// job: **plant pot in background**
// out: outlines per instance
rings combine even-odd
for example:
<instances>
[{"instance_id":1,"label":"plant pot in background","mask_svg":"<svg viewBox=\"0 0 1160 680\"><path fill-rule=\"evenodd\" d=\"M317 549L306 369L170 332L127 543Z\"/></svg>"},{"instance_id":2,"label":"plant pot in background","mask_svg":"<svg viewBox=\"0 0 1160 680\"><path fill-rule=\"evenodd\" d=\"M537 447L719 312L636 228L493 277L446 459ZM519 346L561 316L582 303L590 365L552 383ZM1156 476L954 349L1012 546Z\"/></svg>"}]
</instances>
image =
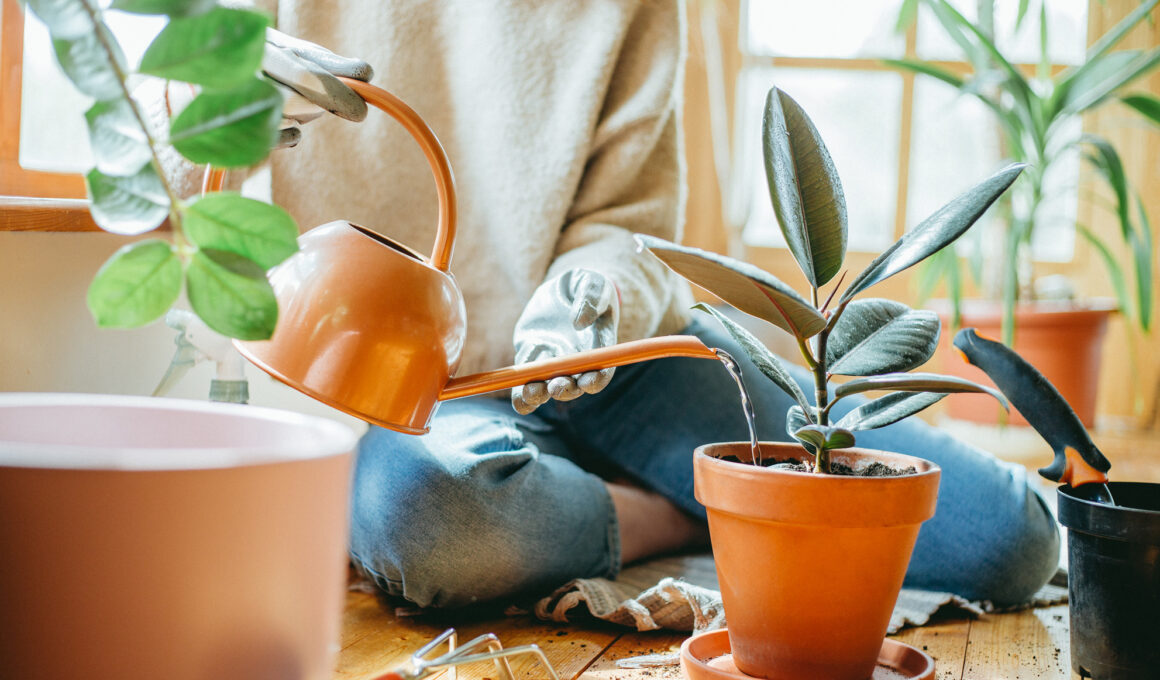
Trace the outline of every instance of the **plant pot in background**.
<instances>
[{"instance_id":1,"label":"plant pot in background","mask_svg":"<svg viewBox=\"0 0 1160 680\"><path fill-rule=\"evenodd\" d=\"M1038 369L1060 392L1088 429L1094 426L1103 343L1109 316L1117 309L1113 301L1094 300L1084 305L1045 303L1023 304L1016 308L1014 350ZM962 360L951 344L955 331L950 326L949 304L941 301L931 305L939 314L942 324L940 343L941 369L943 373L990 385L991 381L982 371ZM986 424L1000 423L1001 406L985 395L964 394L947 401L946 412L952 418ZM975 327L982 336L997 340L1001 338L1001 308L997 302L982 300L965 300L962 311L962 327ZM1007 423L1026 426L1028 422L1013 408L1007 419Z\"/></svg>"},{"instance_id":2,"label":"plant pot in background","mask_svg":"<svg viewBox=\"0 0 1160 680\"><path fill-rule=\"evenodd\" d=\"M1090 501L1087 489L1098 485L1083 486L1075 489L1065 485L1058 490L1059 521L1068 529L1070 644L1071 667L1077 674L1099 680L1153 680L1160 671L1160 484L1115 482L1107 484L1118 506Z\"/></svg>"},{"instance_id":3,"label":"plant pot in background","mask_svg":"<svg viewBox=\"0 0 1160 680\"><path fill-rule=\"evenodd\" d=\"M0 609L0 675L27 680L157 678L192 680L322 680L331 676L346 581L347 498L354 432L335 421L257 407L152 398L61 394L0 394L0 552L3 556Z\"/></svg>"},{"instance_id":4,"label":"plant pot in background","mask_svg":"<svg viewBox=\"0 0 1160 680\"><path fill-rule=\"evenodd\" d=\"M713 552L723 600L733 658L738 668L748 675L779 680L864 680L872 674L921 524L934 515L940 471L936 465L914 457L862 449L834 450L831 459L854 467L874 460L896 467L915 466L917 474L893 477L856 477L784 471L751 465L750 444L746 442L699 446L694 455L695 496L707 508ZM762 443L763 456L770 459L810 459L798 444ZM744 462L723 460L732 455Z\"/></svg>"}]
</instances>

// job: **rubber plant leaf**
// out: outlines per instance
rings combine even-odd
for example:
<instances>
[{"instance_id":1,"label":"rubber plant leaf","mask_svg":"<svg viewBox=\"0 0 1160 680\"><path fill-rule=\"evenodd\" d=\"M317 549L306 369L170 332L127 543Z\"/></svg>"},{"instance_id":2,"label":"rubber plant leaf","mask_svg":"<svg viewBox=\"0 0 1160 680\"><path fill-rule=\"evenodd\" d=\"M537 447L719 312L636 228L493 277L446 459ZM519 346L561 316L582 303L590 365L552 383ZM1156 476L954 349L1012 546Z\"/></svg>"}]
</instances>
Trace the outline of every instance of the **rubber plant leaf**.
<instances>
[{"instance_id":1,"label":"rubber plant leaf","mask_svg":"<svg viewBox=\"0 0 1160 680\"><path fill-rule=\"evenodd\" d=\"M265 158L277 142L283 100L277 89L269 81L251 76L249 80L232 90L202 92L172 121L168 141L186 158L198 164L211 164L218 167L242 167L256 164Z\"/></svg>"},{"instance_id":2,"label":"rubber plant leaf","mask_svg":"<svg viewBox=\"0 0 1160 680\"><path fill-rule=\"evenodd\" d=\"M203 13L215 7L215 0L114 0L110 8L130 13L153 15L190 16Z\"/></svg>"},{"instance_id":3,"label":"rubber plant leaf","mask_svg":"<svg viewBox=\"0 0 1160 680\"><path fill-rule=\"evenodd\" d=\"M970 228L975 222L1014 181L1024 169L1025 164L1016 163L1006 167L964 192L913 228L873 261L847 288L842 295L841 302L846 302L865 289L890 277L925 259L953 242Z\"/></svg>"},{"instance_id":4,"label":"rubber plant leaf","mask_svg":"<svg viewBox=\"0 0 1160 680\"><path fill-rule=\"evenodd\" d=\"M106 175L95 169L86 174L86 182L90 204L90 213L98 226L109 232L126 235L137 235L158 227L168 217L170 206L168 195L160 178L156 173L152 164L148 163L142 166L135 174L123 177Z\"/></svg>"},{"instance_id":5,"label":"rubber plant leaf","mask_svg":"<svg viewBox=\"0 0 1160 680\"><path fill-rule=\"evenodd\" d=\"M763 144L765 171L775 214L788 247L813 287L821 287L840 271L845 254L847 239L847 211L843 191L835 165L815 126L796 101L776 87L768 92L763 121Z\"/></svg>"},{"instance_id":6,"label":"rubber plant leaf","mask_svg":"<svg viewBox=\"0 0 1160 680\"><path fill-rule=\"evenodd\" d=\"M251 79L260 67L264 51L266 30L269 21L265 15L253 11L217 7L203 14L171 19L145 51L139 68L141 72L163 78L198 84L208 88L225 89L236 87Z\"/></svg>"},{"instance_id":7,"label":"rubber plant leaf","mask_svg":"<svg viewBox=\"0 0 1160 680\"><path fill-rule=\"evenodd\" d=\"M886 426L916 414L945 397L946 393L918 392L895 392L866 402L847 413L837 422L836 426L852 431L861 431L874 429Z\"/></svg>"},{"instance_id":8,"label":"rubber plant leaf","mask_svg":"<svg viewBox=\"0 0 1160 680\"><path fill-rule=\"evenodd\" d=\"M174 303L180 295L183 275L181 261L168 242L156 238L123 246L101 267L90 285L87 295L87 304L98 326L106 328L128 328L141 326L161 317Z\"/></svg>"},{"instance_id":9,"label":"rubber plant leaf","mask_svg":"<svg viewBox=\"0 0 1160 680\"><path fill-rule=\"evenodd\" d=\"M680 245L652 236L637 234L635 238L640 246L647 249L678 274L713 294L743 312L769 322L800 339L812 337L825 328L826 320L814 307L791 288L770 274L750 264L725 256L695 248Z\"/></svg>"},{"instance_id":10,"label":"rubber plant leaf","mask_svg":"<svg viewBox=\"0 0 1160 680\"><path fill-rule=\"evenodd\" d=\"M834 375L865 376L912 370L928 361L937 347L940 325L938 314L928 310L914 310L902 303L890 300L874 298L854 301L847 306L829 336L826 349L827 370Z\"/></svg>"},{"instance_id":11,"label":"rubber plant leaf","mask_svg":"<svg viewBox=\"0 0 1160 680\"><path fill-rule=\"evenodd\" d=\"M54 35L52 41L53 49L60 67L78 91L98 101L107 101L124 98L125 94L118 73L126 70L124 56L114 36L103 23L98 22L95 29L75 37L59 37Z\"/></svg>"},{"instance_id":12,"label":"rubber plant leaf","mask_svg":"<svg viewBox=\"0 0 1160 680\"><path fill-rule=\"evenodd\" d=\"M234 192L215 192L206 195L189 205L185 213L183 225L187 237L200 248L211 248L234 253L252 260L265 270L273 267L298 250L298 226L292 217L282 208L260 201L244 197Z\"/></svg>"},{"instance_id":13,"label":"rubber plant leaf","mask_svg":"<svg viewBox=\"0 0 1160 680\"><path fill-rule=\"evenodd\" d=\"M1054 386L1033 366L1006 346L979 336L973 328L965 328L955 335L953 344L971 363L981 369L998 387L1055 452L1054 463L1038 471L1049 480L1059 481L1067 466L1066 452L1069 447L1079 453L1087 464L1099 472L1108 472L1111 464L1096 447L1079 418Z\"/></svg>"},{"instance_id":14,"label":"rubber plant leaf","mask_svg":"<svg viewBox=\"0 0 1160 680\"><path fill-rule=\"evenodd\" d=\"M787 412L786 427L786 434L791 437L794 437L796 432L808 426L813 424L806 416L801 406L795 405L789 408ZM807 451L811 454L816 454L816 449L808 440L798 440Z\"/></svg>"},{"instance_id":15,"label":"rubber plant leaf","mask_svg":"<svg viewBox=\"0 0 1160 680\"><path fill-rule=\"evenodd\" d=\"M271 337L276 324L278 312L276 298L262 268L251 260L233 253L209 248L198 250L193 257L187 273L187 295L194 311L210 328L226 336L246 340L262 340Z\"/></svg>"},{"instance_id":16,"label":"rubber plant leaf","mask_svg":"<svg viewBox=\"0 0 1160 680\"><path fill-rule=\"evenodd\" d=\"M790 375L780 360L747 330L717 310L700 302L693 308L714 316L739 344L762 373L796 401L803 408L809 408L809 404L804 392L794 379Z\"/></svg>"},{"instance_id":17,"label":"rubber plant leaf","mask_svg":"<svg viewBox=\"0 0 1160 680\"><path fill-rule=\"evenodd\" d=\"M960 393L985 393L992 396L1007 409L1007 400L999 391L964 379L943 375L924 373L894 373L851 380L838 386L835 391L835 400L854 394L870 391Z\"/></svg>"},{"instance_id":18,"label":"rubber plant leaf","mask_svg":"<svg viewBox=\"0 0 1160 680\"><path fill-rule=\"evenodd\" d=\"M96 167L102 174L113 176L125 176L134 174L150 161L152 156L145 134L137 120L128 100L122 98L103 102L96 102L85 114L90 144Z\"/></svg>"},{"instance_id":19,"label":"rubber plant leaf","mask_svg":"<svg viewBox=\"0 0 1160 680\"><path fill-rule=\"evenodd\" d=\"M808 425L792 433L794 437L803 443L807 443L815 449L829 450L847 448L855 445L855 437L853 433L846 429L834 426Z\"/></svg>"}]
</instances>

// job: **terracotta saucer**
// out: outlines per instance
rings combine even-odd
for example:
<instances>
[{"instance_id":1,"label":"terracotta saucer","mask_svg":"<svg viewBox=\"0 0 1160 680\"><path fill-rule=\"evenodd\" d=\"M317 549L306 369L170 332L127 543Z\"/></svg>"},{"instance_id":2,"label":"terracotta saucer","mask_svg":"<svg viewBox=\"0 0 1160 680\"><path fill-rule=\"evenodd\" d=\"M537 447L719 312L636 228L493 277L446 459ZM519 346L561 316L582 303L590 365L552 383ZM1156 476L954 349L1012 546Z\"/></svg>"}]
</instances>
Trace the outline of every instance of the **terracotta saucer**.
<instances>
[{"instance_id":1,"label":"terracotta saucer","mask_svg":"<svg viewBox=\"0 0 1160 680\"><path fill-rule=\"evenodd\" d=\"M687 680L745 680L751 677L738 670L732 659L727 629L719 629L691 637L682 644L680 655L681 666ZM885 639L878 658L878 665L869 680L933 680L935 673L934 661L928 655L913 647L890 639Z\"/></svg>"}]
</instances>

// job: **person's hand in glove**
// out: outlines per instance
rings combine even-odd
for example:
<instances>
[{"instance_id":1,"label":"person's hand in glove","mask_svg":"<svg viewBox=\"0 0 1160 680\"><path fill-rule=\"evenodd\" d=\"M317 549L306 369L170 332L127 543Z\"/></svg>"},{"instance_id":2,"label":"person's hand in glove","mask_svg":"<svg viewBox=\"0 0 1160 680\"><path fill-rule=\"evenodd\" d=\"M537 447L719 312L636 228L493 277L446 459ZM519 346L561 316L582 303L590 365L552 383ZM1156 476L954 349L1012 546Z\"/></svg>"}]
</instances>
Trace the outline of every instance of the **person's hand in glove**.
<instances>
[{"instance_id":1,"label":"person's hand in glove","mask_svg":"<svg viewBox=\"0 0 1160 680\"><path fill-rule=\"evenodd\" d=\"M616 344L619 318L619 302L617 290L611 281L602 274L587 269L573 269L542 284L536 289L517 322L513 335L516 365ZM513 388L511 396L513 406L518 413L527 415L549 399L566 401L602 390L611 379L614 369L609 368L574 376L562 376Z\"/></svg>"},{"instance_id":2,"label":"person's hand in glove","mask_svg":"<svg viewBox=\"0 0 1160 680\"><path fill-rule=\"evenodd\" d=\"M263 72L279 85L285 96L282 118L286 120L278 146L283 147L297 145L301 135L297 125L308 122L328 112L348 120L359 122L366 118L367 106L362 97L335 76L343 76L368 82L373 76L373 68L363 60L340 56L316 44L287 35L269 27L262 65Z\"/></svg>"}]
</instances>

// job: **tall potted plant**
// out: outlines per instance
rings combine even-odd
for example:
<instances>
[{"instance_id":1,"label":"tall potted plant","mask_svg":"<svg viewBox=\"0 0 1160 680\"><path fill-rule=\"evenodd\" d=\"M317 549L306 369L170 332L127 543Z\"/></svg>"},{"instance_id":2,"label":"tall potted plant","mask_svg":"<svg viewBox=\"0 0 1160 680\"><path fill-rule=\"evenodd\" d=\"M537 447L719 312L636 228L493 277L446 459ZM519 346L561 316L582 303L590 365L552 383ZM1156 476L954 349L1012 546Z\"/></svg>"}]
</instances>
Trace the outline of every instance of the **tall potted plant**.
<instances>
[{"instance_id":1,"label":"tall potted plant","mask_svg":"<svg viewBox=\"0 0 1160 680\"><path fill-rule=\"evenodd\" d=\"M5 575L0 584L0 673L14 677L67 678L82 667L90 678L162 677L177 678L329 677L346 576L346 507L354 432L331 420L258 407L108 395L0 394L0 544L5 548ZM259 162L279 137L282 97L259 71L266 40L267 17L251 11L218 7L213 0L114 0L116 10L168 16L167 24L147 50L135 76L183 81L201 90L165 131L153 130L127 87L132 70L104 19L107 4L92 0L29 0L27 5L49 28L57 61L78 90L95 101L86 114L95 166L86 176L92 217L102 229L138 237L168 221L169 230L156 238L143 237L118 251L96 275L87 295L90 310L101 327L137 327L158 318L185 292L194 311L217 332L239 338L268 338L277 319L277 305L264 271L298 249L296 223L281 208L227 192L189 200L177 195L162 169L161 150L170 146L194 162L231 167Z\"/></svg>"},{"instance_id":2,"label":"tall potted plant","mask_svg":"<svg viewBox=\"0 0 1160 680\"><path fill-rule=\"evenodd\" d=\"M939 467L918 458L855 448L856 432L881 427L910 416L953 392L986 392L1005 403L998 392L959 378L911 371L929 360L940 336L937 315L885 299L857 298L870 287L936 253L962 235L1019 175L1023 166L1008 166L943 207L911 230L843 288L841 277L827 295L822 289L842 271L847 233L846 209L840 180L826 147L810 119L792 98L774 87L767 96L763 127L765 167L774 209L789 248L810 285L809 300L767 272L731 258L641 235L639 242L679 274L740 310L791 333L814 377L813 399L792 379L778 358L742 327L711 307L697 306L718 319L764 374L795 400L787 416L788 431L800 444L748 443L712 444L698 448L694 460L696 495L706 507L735 663L746 674L768 678L815 678L865 680L873 670L920 525L934 514ZM888 392L832 421L834 403L848 396L872 391ZM870 570L849 570L851 564L874 564ZM849 376L853 379L831 386L833 376Z\"/></svg>"},{"instance_id":3,"label":"tall potted plant","mask_svg":"<svg viewBox=\"0 0 1160 680\"><path fill-rule=\"evenodd\" d=\"M1152 229L1144 206L1125 173L1118 151L1107 139L1080 131L1076 119L1117 99L1153 122L1160 122L1160 105L1149 95L1121 95L1124 88L1160 65L1160 49L1140 50L1114 49L1156 6L1159 0L1146 0L1088 48L1084 61L1053 75L1048 54L1047 1L1020 3L1017 28L1037 6L1040 24L1039 63L1033 76L1024 73L994 40L992 0L981 0L979 21L969 21L946 0L908 0L909 16L919 6L928 7L946 36L959 48L974 70L965 78L933 62L904 59L886 61L895 67L940 81L985 105L994 116L1005 153L1028 168L1013 186L1000 240L1000 255L984 278L984 292L990 302L974 301L962 306L959 263L950 251L932 263L935 273L948 278L951 308L944 317L950 326L976 326L1027 356L1064 392L1086 425L1093 425L1101 345L1109 313L1117 309L1146 332L1152 324L1154 251ZM1044 229L1050 215L1043 209L1054 198L1046 193L1044 179L1068 154L1077 150L1111 192L1122 241L1130 256L1128 264L1119 263L1110 245L1082 225L1072 225L1105 263L1116 298L1115 306L1091 300L1066 305L1037 303L1034 298L1029 250L1034 233ZM979 400L966 399L951 405L952 416L994 422L995 410ZM948 362L947 371L983 379L983 373L960 362Z\"/></svg>"}]
</instances>

